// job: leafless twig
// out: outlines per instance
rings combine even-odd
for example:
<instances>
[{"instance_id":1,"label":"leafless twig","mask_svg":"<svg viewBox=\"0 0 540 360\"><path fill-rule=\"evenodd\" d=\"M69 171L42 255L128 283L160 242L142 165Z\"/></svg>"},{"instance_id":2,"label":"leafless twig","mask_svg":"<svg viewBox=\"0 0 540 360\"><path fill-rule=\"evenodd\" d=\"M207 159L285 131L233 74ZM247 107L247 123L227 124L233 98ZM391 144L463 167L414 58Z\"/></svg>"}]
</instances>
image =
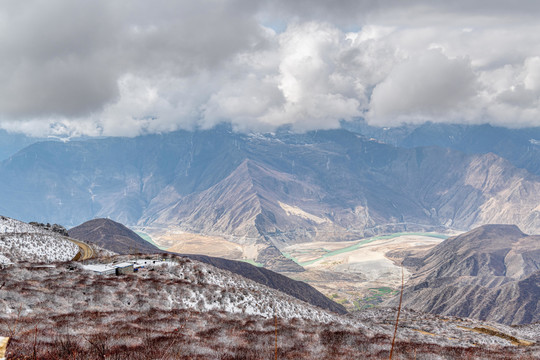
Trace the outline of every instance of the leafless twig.
<instances>
[{"instance_id":1,"label":"leafless twig","mask_svg":"<svg viewBox=\"0 0 540 360\"><path fill-rule=\"evenodd\" d=\"M278 345L277 340L278 342L277 331L277 317L274 312L275 324L275 360L277 360L278 356Z\"/></svg>"},{"instance_id":2,"label":"leafless twig","mask_svg":"<svg viewBox=\"0 0 540 360\"><path fill-rule=\"evenodd\" d=\"M401 283L401 288L400 297L397 316L395 324L394 334L393 336L390 354L389 358L390 360L392 359L395 342L399 321L400 314L402 305L402 301L404 286L404 274L403 263L401 266L401 272L402 276Z\"/></svg>"}]
</instances>

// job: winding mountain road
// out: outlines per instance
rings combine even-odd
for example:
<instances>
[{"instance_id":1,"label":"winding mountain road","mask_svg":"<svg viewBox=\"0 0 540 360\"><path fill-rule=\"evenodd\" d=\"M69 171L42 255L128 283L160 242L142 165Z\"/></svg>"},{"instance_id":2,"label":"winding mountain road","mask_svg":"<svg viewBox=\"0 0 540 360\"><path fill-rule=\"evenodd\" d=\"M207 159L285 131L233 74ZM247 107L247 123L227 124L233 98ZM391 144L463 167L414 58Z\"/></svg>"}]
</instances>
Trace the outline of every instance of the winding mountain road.
<instances>
[{"instance_id":1,"label":"winding mountain road","mask_svg":"<svg viewBox=\"0 0 540 360\"><path fill-rule=\"evenodd\" d=\"M92 247L85 243L71 238L67 239L72 242L78 246L80 250L74 258L73 261L79 261L86 260L92 258L94 254L94 249L93 251Z\"/></svg>"}]
</instances>

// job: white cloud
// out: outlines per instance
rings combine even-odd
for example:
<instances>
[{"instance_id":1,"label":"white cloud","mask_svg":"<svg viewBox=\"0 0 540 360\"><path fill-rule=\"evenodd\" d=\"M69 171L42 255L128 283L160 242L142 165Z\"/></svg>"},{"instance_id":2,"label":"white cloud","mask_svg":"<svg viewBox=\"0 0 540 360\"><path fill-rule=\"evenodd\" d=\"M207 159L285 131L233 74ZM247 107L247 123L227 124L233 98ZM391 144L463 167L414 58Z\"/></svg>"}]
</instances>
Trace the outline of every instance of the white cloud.
<instances>
[{"instance_id":1,"label":"white cloud","mask_svg":"<svg viewBox=\"0 0 540 360\"><path fill-rule=\"evenodd\" d=\"M398 125L402 123L418 123L428 121L447 120L460 121L466 113L462 108L472 108L478 87L477 79L468 61L464 59L449 59L437 50L431 50L409 59L401 64L395 66L386 78L376 86L372 94L368 117L368 121L373 124Z\"/></svg>"},{"instance_id":2,"label":"white cloud","mask_svg":"<svg viewBox=\"0 0 540 360\"><path fill-rule=\"evenodd\" d=\"M524 65L525 74L524 83L525 88L534 91L538 93L540 92L540 56L535 56L526 59Z\"/></svg>"},{"instance_id":3,"label":"white cloud","mask_svg":"<svg viewBox=\"0 0 540 360\"><path fill-rule=\"evenodd\" d=\"M501 1L414 2L341 0L331 3L324 1L206 0L196 1L108 1L34 0L26 2L8 0L0 4L0 49L3 55L0 65L0 128L36 135L125 135L209 127L226 120L239 130L271 130L277 126L289 124L298 131L337 127L342 119L365 116L375 125L387 126L405 122L418 123L426 120L452 122L486 122L506 126L540 126L540 43L538 39L540 4L536 1L523 1L516 5ZM260 23L287 25L276 27L277 33Z\"/></svg>"},{"instance_id":4,"label":"white cloud","mask_svg":"<svg viewBox=\"0 0 540 360\"><path fill-rule=\"evenodd\" d=\"M485 101L486 112L488 117L493 124L512 127L531 126L540 126L540 58L536 56L527 58L520 64L513 66L506 66L502 69L485 74L482 79L487 89L487 95Z\"/></svg>"},{"instance_id":5,"label":"white cloud","mask_svg":"<svg viewBox=\"0 0 540 360\"><path fill-rule=\"evenodd\" d=\"M221 121L231 121L238 130L268 130L284 124L289 124L299 131L338 127L340 119L349 119L361 115L360 108L365 99L365 89L358 83L358 79L343 70L340 55L351 48L351 43L340 30L331 25L310 22L292 25L284 32L268 40L274 42L273 52L267 54L265 66L261 66L257 63L248 63L241 61L235 64L246 73L238 79L228 80L222 87L204 106L203 125L210 126Z\"/></svg>"}]
</instances>

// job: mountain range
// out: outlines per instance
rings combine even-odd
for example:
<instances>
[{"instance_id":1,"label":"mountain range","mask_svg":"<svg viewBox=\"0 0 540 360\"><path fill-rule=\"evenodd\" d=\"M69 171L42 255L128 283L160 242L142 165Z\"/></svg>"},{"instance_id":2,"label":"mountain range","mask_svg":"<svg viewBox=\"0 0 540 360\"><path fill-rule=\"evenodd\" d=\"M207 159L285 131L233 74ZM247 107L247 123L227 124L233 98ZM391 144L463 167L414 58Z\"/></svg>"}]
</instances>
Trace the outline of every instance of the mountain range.
<instances>
[{"instance_id":1,"label":"mountain range","mask_svg":"<svg viewBox=\"0 0 540 360\"><path fill-rule=\"evenodd\" d=\"M540 177L493 153L471 154L443 147L402 148L382 143L347 130L320 131L297 134L284 130L274 134L239 134L224 125L211 130L191 132L185 131L131 138L112 138L65 142L40 142L28 146L0 164L0 211L20 219L54 222L72 227L94 217L106 217L132 226L176 229L184 232L225 237L232 242L256 247L254 260L276 270L300 271L296 264L280 255L279 249L287 245L309 241L349 240L381 233L404 231L425 231L466 230L487 223L515 224L528 233L540 232Z\"/></svg>"},{"instance_id":2,"label":"mountain range","mask_svg":"<svg viewBox=\"0 0 540 360\"><path fill-rule=\"evenodd\" d=\"M540 127L510 129L487 124L475 125L435 123L429 122L418 125L404 125L396 127L386 128L369 126L364 120L357 121L343 124L345 128L365 135L395 146L408 148L433 146L453 149L470 154L482 154L493 153L508 160L518 167L523 168L536 175L540 175Z\"/></svg>"}]
</instances>

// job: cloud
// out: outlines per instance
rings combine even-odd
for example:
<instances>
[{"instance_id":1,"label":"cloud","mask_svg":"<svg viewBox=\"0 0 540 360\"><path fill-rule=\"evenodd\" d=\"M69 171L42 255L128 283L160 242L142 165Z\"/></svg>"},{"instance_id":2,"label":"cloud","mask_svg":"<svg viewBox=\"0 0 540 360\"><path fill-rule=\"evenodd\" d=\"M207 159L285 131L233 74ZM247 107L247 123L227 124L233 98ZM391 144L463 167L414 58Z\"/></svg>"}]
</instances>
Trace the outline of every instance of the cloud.
<instances>
[{"instance_id":1,"label":"cloud","mask_svg":"<svg viewBox=\"0 0 540 360\"><path fill-rule=\"evenodd\" d=\"M494 78L484 79L486 86L489 86L485 100L487 116L493 124L504 126L516 127L527 126L540 126L540 57L536 56L526 58L523 63L513 66L508 65L497 71L492 72Z\"/></svg>"},{"instance_id":2,"label":"cloud","mask_svg":"<svg viewBox=\"0 0 540 360\"><path fill-rule=\"evenodd\" d=\"M75 118L100 111L111 103L119 100L123 77L129 74L148 79L168 77L181 78L198 72L216 68L230 57L245 49L258 45L260 27L250 13L236 11L237 7L250 9L246 2L209 0L197 1L156 1L151 4L145 1L117 1L97 0L92 2L59 0L34 0L25 2L9 1L4 6L0 44L3 56L0 65L0 114L3 119L28 119L54 116Z\"/></svg>"},{"instance_id":3,"label":"cloud","mask_svg":"<svg viewBox=\"0 0 540 360\"><path fill-rule=\"evenodd\" d=\"M368 121L375 124L380 123L391 125L399 125L403 123L419 123L441 119L460 121L464 115L463 108L469 108L474 105L473 100L477 94L479 84L469 62L465 59L449 59L437 50L431 50L410 59L401 64L395 66L385 79L375 87L371 97L370 108L368 115Z\"/></svg>"},{"instance_id":4,"label":"cloud","mask_svg":"<svg viewBox=\"0 0 540 360\"><path fill-rule=\"evenodd\" d=\"M110 21L99 2L94 5L88 3L62 2L53 1L12 2L4 9L0 34L0 46L2 50L2 60L0 64L0 110L3 118L33 118L57 114L72 116L91 111L102 104L117 96L114 67L109 64L113 54L100 54L108 42L106 32L113 32L110 28ZM96 28L95 24L102 13L104 13L102 28Z\"/></svg>"},{"instance_id":5,"label":"cloud","mask_svg":"<svg viewBox=\"0 0 540 360\"><path fill-rule=\"evenodd\" d=\"M247 75L238 80L226 83L218 93L214 94L206 105L203 120L207 126L223 120L230 120L238 129L259 130L268 130L284 124L290 124L298 131L338 127L340 119L350 119L361 115L360 106L364 98L364 89L356 83L356 78L347 74L341 67L340 57L350 46L343 33L331 25L310 22L291 26L283 33L275 37L275 49L271 54L267 54L267 59L271 59L265 66L260 67L257 62L237 64L241 69L247 69Z\"/></svg>"},{"instance_id":6,"label":"cloud","mask_svg":"<svg viewBox=\"0 0 540 360\"><path fill-rule=\"evenodd\" d=\"M485 122L505 126L540 126L540 43L538 39L540 3L526 0L510 6L506 1L411 1L340 0L336 1L228 0L133 1L6 0L0 6L0 128L36 135L76 136L81 135L129 136L180 129L208 128L225 121L241 131L267 131L288 123L297 131L338 127L341 121L365 116L373 125L384 126L429 121L478 123Z\"/></svg>"}]
</instances>

